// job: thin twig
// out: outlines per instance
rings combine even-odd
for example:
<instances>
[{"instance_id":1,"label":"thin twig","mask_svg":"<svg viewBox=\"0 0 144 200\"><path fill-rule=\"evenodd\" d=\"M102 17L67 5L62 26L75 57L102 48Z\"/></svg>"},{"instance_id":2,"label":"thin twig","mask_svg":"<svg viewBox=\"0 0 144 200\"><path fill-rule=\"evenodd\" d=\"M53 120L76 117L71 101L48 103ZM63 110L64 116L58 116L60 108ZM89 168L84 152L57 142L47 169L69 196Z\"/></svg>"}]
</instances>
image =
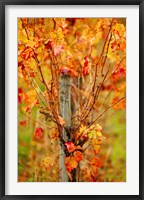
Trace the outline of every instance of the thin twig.
<instances>
[{"instance_id":1,"label":"thin twig","mask_svg":"<svg viewBox=\"0 0 144 200\"><path fill-rule=\"evenodd\" d=\"M52 128L56 129L58 127L54 127L46 125L39 121L34 119L31 117L27 115L21 111L20 112L28 118L36 123L38 123L42 125L43 126L44 126L49 129L54 129Z\"/></svg>"},{"instance_id":2,"label":"thin twig","mask_svg":"<svg viewBox=\"0 0 144 200\"><path fill-rule=\"evenodd\" d=\"M29 41L29 37L28 32L23 22L22 18L20 18L22 23L22 27L23 27L26 33L28 39Z\"/></svg>"},{"instance_id":3,"label":"thin twig","mask_svg":"<svg viewBox=\"0 0 144 200\"><path fill-rule=\"evenodd\" d=\"M127 97L125 96L123 97L116 102L107 107L95 120L87 127L89 127L96 122L99 118L103 116L103 114L107 111L112 107L117 104L121 101Z\"/></svg>"}]
</instances>

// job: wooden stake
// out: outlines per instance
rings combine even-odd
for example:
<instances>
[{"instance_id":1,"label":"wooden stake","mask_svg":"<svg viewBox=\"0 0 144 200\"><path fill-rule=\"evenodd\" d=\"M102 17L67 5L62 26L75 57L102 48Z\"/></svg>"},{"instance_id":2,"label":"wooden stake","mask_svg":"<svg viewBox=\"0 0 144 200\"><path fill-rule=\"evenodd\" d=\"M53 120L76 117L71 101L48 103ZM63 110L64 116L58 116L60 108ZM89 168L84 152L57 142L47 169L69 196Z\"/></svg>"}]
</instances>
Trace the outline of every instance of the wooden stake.
<instances>
[{"instance_id":1,"label":"wooden stake","mask_svg":"<svg viewBox=\"0 0 144 200\"><path fill-rule=\"evenodd\" d=\"M65 119L66 123L66 126L69 127L71 126L71 103L70 86L70 76L68 75L61 75L60 78L60 112L61 116ZM65 157L66 157L63 147L64 146L60 146L60 174L61 182L68 182L69 180L68 173L67 175L65 164ZM64 141L67 142L68 140L69 139L65 129L63 127L62 136Z\"/></svg>"}]
</instances>

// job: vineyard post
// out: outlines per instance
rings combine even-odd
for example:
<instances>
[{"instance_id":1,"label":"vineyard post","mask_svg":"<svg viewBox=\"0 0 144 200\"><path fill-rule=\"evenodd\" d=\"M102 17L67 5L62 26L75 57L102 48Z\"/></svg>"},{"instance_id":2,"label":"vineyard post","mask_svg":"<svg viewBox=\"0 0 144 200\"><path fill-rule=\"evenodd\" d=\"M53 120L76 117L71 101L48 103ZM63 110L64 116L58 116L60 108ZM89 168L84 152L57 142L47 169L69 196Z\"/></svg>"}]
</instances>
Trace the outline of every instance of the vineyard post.
<instances>
[{"instance_id":1,"label":"vineyard post","mask_svg":"<svg viewBox=\"0 0 144 200\"><path fill-rule=\"evenodd\" d=\"M66 123L65 126L69 128L71 125L71 102L70 85L70 76L68 75L61 75L60 78L60 113L61 115L64 119ZM61 144L60 146L60 174L61 182L68 182L69 180L68 174L66 173L65 160L66 154L65 156L64 148ZM65 128L63 128L62 133L62 138L66 143L68 140L69 139Z\"/></svg>"}]
</instances>

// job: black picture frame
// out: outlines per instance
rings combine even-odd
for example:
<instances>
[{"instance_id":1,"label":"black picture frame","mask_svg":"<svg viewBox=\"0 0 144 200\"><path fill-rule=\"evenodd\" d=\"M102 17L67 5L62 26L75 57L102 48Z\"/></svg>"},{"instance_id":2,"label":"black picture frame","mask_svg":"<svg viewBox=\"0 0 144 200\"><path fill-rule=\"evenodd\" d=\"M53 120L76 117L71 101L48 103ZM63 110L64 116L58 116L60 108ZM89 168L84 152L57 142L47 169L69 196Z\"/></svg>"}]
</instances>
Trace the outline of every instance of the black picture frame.
<instances>
[{"instance_id":1,"label":"black picture frame","mask_svg":"<svg viewBox=\"0 0 144 200\"><path fill-rule=\"evenodd\" d=\"M143 133L144 135L144 127L143 123L144 117L143 118L144 108L144 54L144 0L91 0L87 1L79 0L68 0L70 1L62 0L5 0L0 0L0 199L29 199L65 199L69 198L73 199L77 198L108 199L125 199L130 200L134 199L136 200L140 199L144 199L144 169L143 171L144 165L144 138ZM5 134L5 125L6 121L5 116L5 6L7 5L138 5L139 7L139 65L139 173L140 171L139 178L139 195L95 195L79 196L73 195L69 196L57 195L6 195L5 192Z\"/></svg>"}]
</instances>

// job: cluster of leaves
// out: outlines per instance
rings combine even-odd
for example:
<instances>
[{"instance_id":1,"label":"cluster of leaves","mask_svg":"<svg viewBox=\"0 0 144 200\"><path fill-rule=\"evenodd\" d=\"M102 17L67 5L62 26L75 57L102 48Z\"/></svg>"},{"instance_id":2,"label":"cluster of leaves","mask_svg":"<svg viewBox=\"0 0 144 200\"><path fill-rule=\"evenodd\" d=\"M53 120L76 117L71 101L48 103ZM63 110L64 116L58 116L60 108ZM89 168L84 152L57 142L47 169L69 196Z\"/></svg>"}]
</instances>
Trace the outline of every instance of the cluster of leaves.
<instances>
[{"instance_id":1,"label":"cluster of leaves","mask_svg":"<svg viewBox=\"0 0 144 200\"><path fill-rule=\"evenodd\" d=\"M116 110L125 108L125 85L126 65L125 61L126 47L126 27L116 19L106 18L95 19L79 18L22 18L18 20L18 72L19 84L18 93L19 111L26 115L31 113L36 106L40 113L49 125L50 129L49 140L59 140L64 150L66 157L65 162L66 170L72 182L73 178L73 170L79 167L82 160L84 160L85 145L92 147L94 152L94 157L89 161L93 172L90 176L94 182L98 172L98 168L102 168L102 162L100 155L101 144L105 139L102 134L102 127L98 122L108 109L112 108ZM71 101L72 123L71 127L67 127L66 123L60 111L60 87L59 82L60 76L71 76ZM44 142L44 132L42 127L39 126L35 128L33 140ZM49 156L42 160L42 165L48 170L54 163ZM64 141L62 133L64 129L69 132L68 141ZM20 125L26 126L27 122L25 119Z\"/></svg>"},{"instance_id":2,"label":"cluster of leaves","mask_svg":"<svg viewBox=\"0 0 144 200\"><path fill-rule=\"evenodd\" d=\"M72 177L70 173L73 170L78 166L83 157L83 152L86 150L81 146L88 140L89 140L91 145L92 145L95 155L89 163L90 163L93 170L96 176L98 172L98 168L101 167L102 167L102 161L100 157L98 156L100 152L100 147L102 143L105 139L102 134L101 132L102 128L101 125L97 124L95 125L93 125L88 128L86 126L82 125L79 130L80 131L76 132L74 136L75 140L75 144L72 142L66 142L65 145L69 154L66 158L65 165L66 165L66 169L70 178L71 181L72 179Z\"/></svg>"}]
</instances>

